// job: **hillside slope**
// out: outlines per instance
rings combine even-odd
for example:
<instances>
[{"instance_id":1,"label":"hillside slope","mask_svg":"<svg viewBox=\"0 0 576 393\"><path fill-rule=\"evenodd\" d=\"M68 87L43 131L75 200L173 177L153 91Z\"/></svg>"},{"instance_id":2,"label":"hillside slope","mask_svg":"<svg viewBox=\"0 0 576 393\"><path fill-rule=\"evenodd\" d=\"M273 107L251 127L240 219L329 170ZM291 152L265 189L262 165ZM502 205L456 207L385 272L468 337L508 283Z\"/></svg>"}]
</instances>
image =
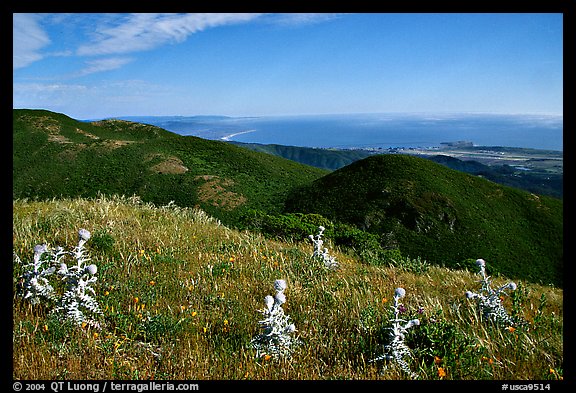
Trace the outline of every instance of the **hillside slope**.
<instances>
[{"instance_id":1,"label":"hillside slope","mask_svg":"<svg viewBox=\"0 0 576 393\"><path fill-rule=\"evenodd\" d=\"M380 234L384 246L399 248L403 254L413 257L420 256L435 264L456 266L465 259L482 257L493 261L498 271L512 277L519 277L538 282L562 285L563 249L563 205L561 200L533 194L497 184L481 178L456 171L426 159L407 155L378 155L361 160L321 178L293 192L287 200L286 211L320 214L330 219L352 224L372 233Z\"/></svg>"},{"instance_id":2,"label":"hillside slope","mask_svg":"<svg viewBox=\"0 0 576 393\"><path fill-rule=\"evenodd\" d=\"M412 353L409 366L424 380L542 380L558 378L563 368L563 289L517 281L518 290L505 297L504 307L530 323L526 328L510 329L485 323L474 302L463 293L480 289L478 273L432 266L421 274L388 267L367 265L331 249L341 265L338 270L328 270L312 258L313 247L310 242L289 243L270 241L256 234L228 229L197 209L152 206L130 198L104 197L34 201L14 200L12 221L13 251L25 263L32 261L34 245L63 246L67 251L77 244L80 227L91 232L85 254L97 268L94 297L103 311L101 330L64 323L52 316L49 302L34 306L13 296L12 373L13 380L201 380L202 391L213 380L267 380L289 381L294 380L357 380L365 387L368 380L397 380L410 378L391 362L370 362L383 352L396 287L404 288L402 319L418 318L421 324L406 332L406 342ZM296 327L300 343L289 360L259 357L249 343L260 331L265 296L275 294L273 283L280 278L286 282L284 310ZM14 261L12 287L15 294L24 266ZM59 275L47 276L59 294ZM494 288L508 283L508 278L494 277ZM70 265L76 261L68 256L62 260Z\"/></svg>"},{"instance_id":3,"label":"hillside slope","mask_svg":"<svg viewBox=\"0 0 576 393\"><path fill-rule=\"evenodd\" d=\"M63 196L93 197L99 193L109 194L139 195L144 201L164 205L173 200L179 206L200 206L209 213L225 221L232 221L243 209L256 208L272 212L279 209L289 189L306 183L328 172L277 157L244 149L224 142L212 141L190 136L181 136L154 126L118 120L111 120L88 123L75 120L64 115L42 110L13 110L13 198L37 197L42 199Z\"/></svg>"}]
</instances>

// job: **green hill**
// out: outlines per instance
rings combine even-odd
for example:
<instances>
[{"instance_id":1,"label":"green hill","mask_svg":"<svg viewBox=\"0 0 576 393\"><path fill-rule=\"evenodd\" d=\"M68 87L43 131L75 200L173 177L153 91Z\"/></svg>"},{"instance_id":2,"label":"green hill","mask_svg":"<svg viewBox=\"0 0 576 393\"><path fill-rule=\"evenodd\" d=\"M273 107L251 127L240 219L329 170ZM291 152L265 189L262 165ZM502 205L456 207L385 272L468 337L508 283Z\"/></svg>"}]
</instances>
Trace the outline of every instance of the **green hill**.
<instances>
[{"instance_id":1,"label":"green hill","mask_svg":"<svg viewBox=\"0 0 576 393\"><path fill-rule=\"evenodd\" d=\"M375 154L374 152L365 150L338 150L322 148L316 148L270 144L247 143L231 141L230 143L249 149L266 153L285 158L308 165L332 171L343 167L350 164L355 161L362 159Z\"/></svg>"},{"instance_id":2,"label":"green hill","mask_svg":"<svg viewBox=\"0 0 576 393\"><path fill-rule=\"evenodd\" d=\"M191 136L181 136L154 126L119 120L110 120L94 122L81 122L64 115L43 110L13 109L13 198L94 197L100 192L104 194L138 195L143 201L163 205L173 201L179 206L199 206L210 214L226 222L231 222L246 209L260 209L271 212L279 210L288 191L293 187L305 184L328 172L278 157L252 151L223 142L211 141Z\"/></svg>"},{"instance_id":3,"label":"green hill","mask_svg":"<svg viewBox=\"0 0 576 393\"><path fill-rule=\"evenodd\" d=\"M457 171L423 158L405 155L377 155L358 161L295 190L287 200L286 211L319 214L329 219L351 224L380 236L383 246L391 248L398 247L403 254L412 257L420 256L432 263L455 267L467 259L482 258L493 263L494 269L507 276L528 279L535 282L562 284L563 250L563 205L561 200L525 192Z\"/></svg>"}]
</instances>

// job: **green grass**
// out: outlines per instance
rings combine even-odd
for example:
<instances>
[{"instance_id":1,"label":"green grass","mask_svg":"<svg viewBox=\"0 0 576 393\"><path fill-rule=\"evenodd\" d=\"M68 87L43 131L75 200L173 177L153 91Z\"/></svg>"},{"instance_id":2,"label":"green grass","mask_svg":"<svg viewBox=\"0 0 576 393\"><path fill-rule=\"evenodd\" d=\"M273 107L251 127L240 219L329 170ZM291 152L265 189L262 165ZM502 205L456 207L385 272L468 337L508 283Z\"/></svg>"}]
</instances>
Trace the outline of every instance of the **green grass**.
<instances>
[{"instance_id":1,"label":"green grass","mask_svg":"<svg viewBox=\"0 0 576 393\"><path fill-rule=\"evenodd\" d=\"M78 229L85 228L93 234L85 247L97 268L96 298L104 312L105 327L100 331L59 323L49 316L49 308L32 306L13 297L13 378L44 380L69 379L156 379L311 380L336 379L394 380L407 378L397 367L368 362L381 354L394 290L400 286L406 289L406 319L420 317L421 325L411 329L405 340L415 357L409 366L424 379L467 380L541 380L562 378L563 370L563 290L519 280L517 294L504 298L504 307L528 321L528 327L512 331L485 323L464 294L467 290L478 290L479 276L469 271L432 266L421 272L367 264L335 247L331 249L341 268L330 272L312 258L312 244L306 241L283 242L267 239L253 232L233 230L195 208L157 207L134 198L100 196L93 198L62 198L45 201L13 200L13 251L24 261L31 260L33 246L40 243L70 247L76 244ZM290 360L255 359L256 351L247 345L259 331L258 324L264 296L275 293L272 284L277 279L287 280L285 312L292 318L302 342ZM14 289L22 267L14 265ZM494 277L494 286L507 282L507 277Z\"/></svg>"}]
</instances>

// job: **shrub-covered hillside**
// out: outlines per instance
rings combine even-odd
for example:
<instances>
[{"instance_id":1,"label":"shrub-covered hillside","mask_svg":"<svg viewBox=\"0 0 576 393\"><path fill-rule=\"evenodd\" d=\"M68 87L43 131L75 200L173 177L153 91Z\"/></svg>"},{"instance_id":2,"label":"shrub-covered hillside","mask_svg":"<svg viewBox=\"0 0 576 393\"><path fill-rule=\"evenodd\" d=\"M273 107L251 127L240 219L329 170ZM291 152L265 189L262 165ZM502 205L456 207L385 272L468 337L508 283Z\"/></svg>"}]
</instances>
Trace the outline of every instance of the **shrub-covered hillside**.
<instances>
[{"instance_id":1,"label":"shrub-covered hillside","mask_svg":"<svg viewBox=\"0 0 576 393\"><path fill-rule=\"evenodd\" d=\"M227 222L232 222L244 209L255 208L278 212L287 193L292 187L304 184L328 172L271 155L251 151L223 142L211 141L189 136L181 136L153 126L125 121L111 120L90 123L80 122L62 114L41 110L13 110L13 198L85 197L94 197L99 192L106 194L138 195L145 201L162 204L174 201L180 206L198 206Z\"/></svg>"},{"instance_id":2,"label":"shrub-covered hillside","mask_svg":"<svg viewBox=\"0 0 576 393\"><path fill-rule=\"evenodd\" d=\"M413 258L419 256L433 263L454 267L464 260L482 255L493 262L496 270L508 276L528 279L545 284L562 285L563 267L563 205L561 200L533 194L494 183L487 180L450 169L426 159L407 155L378 155L361 160L316 180L293 192L286 203L286 211L319 214L329 219L351 224L379 236L384 247L393 248L398 247L403 254Z\"/></svg>"}]
</instances>

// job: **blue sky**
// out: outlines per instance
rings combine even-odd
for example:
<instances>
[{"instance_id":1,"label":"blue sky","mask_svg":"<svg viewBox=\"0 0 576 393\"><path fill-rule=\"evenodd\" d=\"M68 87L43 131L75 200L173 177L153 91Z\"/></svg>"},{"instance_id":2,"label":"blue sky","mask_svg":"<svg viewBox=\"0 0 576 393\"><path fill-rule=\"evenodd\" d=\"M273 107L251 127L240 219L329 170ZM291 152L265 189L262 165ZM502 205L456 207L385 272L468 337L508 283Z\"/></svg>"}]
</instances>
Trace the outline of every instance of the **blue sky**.
<instances>
[{"instance_id":1,"label":"blue sky","mask_svg":"<svg viewBox=\"0 0 576 393\"><path fill-rule=\"evenodd\" d=\"M458 112L563 114L563 15L559 13L447 13L403 14L399 13L335 14L152 14L37 14L13 14L13 107L48 109L81 119L144 115L208 115L253 116L313 114L408 112Z\"/></svg>"}]
</instances>

